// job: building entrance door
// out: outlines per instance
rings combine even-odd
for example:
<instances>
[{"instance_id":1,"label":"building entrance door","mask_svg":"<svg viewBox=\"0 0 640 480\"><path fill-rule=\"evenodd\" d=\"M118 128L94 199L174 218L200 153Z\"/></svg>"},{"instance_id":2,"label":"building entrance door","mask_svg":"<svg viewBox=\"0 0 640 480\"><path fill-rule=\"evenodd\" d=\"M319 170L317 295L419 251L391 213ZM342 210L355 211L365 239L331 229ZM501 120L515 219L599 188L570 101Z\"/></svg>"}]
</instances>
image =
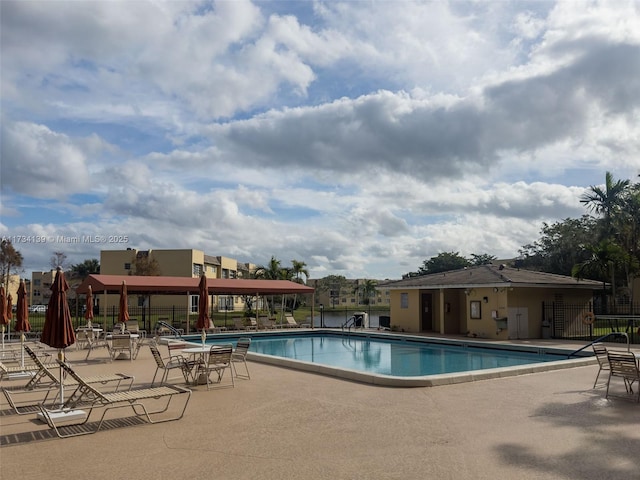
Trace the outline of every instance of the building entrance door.
<instances>
[{"instance_id":1,"label":"building entrance door","mask_svg":"<svg viewBox=\"0 0 640 480\"><path fill-rule=\"evenodd\" d=\"M432 309L433 302L431 293L423 293L421 297L421 331L433 331L433 307Z\"/></svg>"}]
</instances>

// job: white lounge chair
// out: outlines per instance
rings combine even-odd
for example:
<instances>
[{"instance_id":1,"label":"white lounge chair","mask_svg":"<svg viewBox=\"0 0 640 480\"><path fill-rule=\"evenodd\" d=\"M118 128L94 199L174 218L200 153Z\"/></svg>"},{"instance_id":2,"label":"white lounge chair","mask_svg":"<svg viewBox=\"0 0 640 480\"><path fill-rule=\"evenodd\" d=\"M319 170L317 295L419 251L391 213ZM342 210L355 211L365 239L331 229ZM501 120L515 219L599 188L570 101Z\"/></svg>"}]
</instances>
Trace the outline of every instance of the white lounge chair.
<instances>
[{"instance_id":1,"label":"white lounge chair","mask_svg":"<svg viewBox=\"0 0 640 480\"><path fill-rule=\"evenodd\" d=\"M36 354L26 345L25 349L34 365L37 369L25 384L2 388L2 392L13 410L20 415L32 413L37 405L42 404L46 405L55 402L60 391L60 382L58 364L44 364ZM115 373L85 377L84 381L90 384L96 384L105 385L112 384L113 391L119 391L121 386L127 391L132 387L135 377L127 374ZM63 381L64 387L78 387L77 382L72 378L66 377ZM34 392L45 393L44 398L34 396ZM54 395L49 403L49 394ZM28 400L21 400L22 396L26 396Z\"/></svg>"},{"instance_id":2,"label":"white lounge chair","mask_svg":"<svg viewBox=\"0 0 640 480\"><path fill-rule=\"evenodd\" d=\"M177 420L183 417L191 396L191 390L173 385L144 388L118 392L104 393L91 386L66 363L58 361L66 373L76 381L78 386L66 401L60 410L50 410L40 404L42 419L62 438L96 433L103 426L105 416L110 410L128 407L132 409L135 416L144 418L150 423L158 423ZM83 412L87 410L86 415L82 415L79 419L70 421L59 415L60 411L64 412L81 407ZM183 398L184 404L178 414L169 417L165 414L171 405L172 401L175 397ZM105 409L98 423L89 421L94 409ZM147 404L156 404L161 400L167 400L162 407L150 410Z\"/></svg>"},{"instance_id":3,"label":"white lounge chair","mask_svg":"<svg viewBox=\"0 0 640 480\"><path fill-rule=\"evenodd\" d=\"M285 327L294 328L299 328L300 326L292 315L288 314L285 314L285 321L284 325Z\"/></svg>"}]
</instances>

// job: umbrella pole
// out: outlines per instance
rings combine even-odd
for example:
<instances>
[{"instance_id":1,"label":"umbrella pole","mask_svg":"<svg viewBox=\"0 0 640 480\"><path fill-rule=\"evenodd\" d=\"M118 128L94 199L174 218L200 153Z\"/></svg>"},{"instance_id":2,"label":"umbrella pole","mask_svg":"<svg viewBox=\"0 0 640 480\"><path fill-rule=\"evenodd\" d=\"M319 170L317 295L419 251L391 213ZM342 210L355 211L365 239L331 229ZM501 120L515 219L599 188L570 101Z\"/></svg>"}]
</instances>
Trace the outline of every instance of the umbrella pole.
<instances>
[{"instance_id":1,"label":"umbrella pole","mask_svg":"<svg viewBox=\"0 0 640 480\"><path fill-rule=\"evenodd\" d=\"M21 343L21 368L24 368L24 343L25 337L24 332L21 332L21 337L20 335Z\"/></svg>"},{"instance_id":2,"label":"umbrella pole","mask_svg":"<svg viewBox=\"0 0 640 480\"><path fill-rule=\"evenodd\" d=\"M60 373L60 410L64 409L63 408L64 402L64 387L63 368L61 364L59 369ZM63 363L65 358L64 354L64 350L63 349L59 349L58 354L58 359Z\"/></svg>"},{"instance_id":3,"label":"umbrella pole","mask_svg":"<svg viewBox=\"0 0 640 480\"><path fill-rule=\"evenodd\" d=\"M5 344L5 327L6 326L2 325L2 349L4 352Z\"/></svg>"}]
</instances>

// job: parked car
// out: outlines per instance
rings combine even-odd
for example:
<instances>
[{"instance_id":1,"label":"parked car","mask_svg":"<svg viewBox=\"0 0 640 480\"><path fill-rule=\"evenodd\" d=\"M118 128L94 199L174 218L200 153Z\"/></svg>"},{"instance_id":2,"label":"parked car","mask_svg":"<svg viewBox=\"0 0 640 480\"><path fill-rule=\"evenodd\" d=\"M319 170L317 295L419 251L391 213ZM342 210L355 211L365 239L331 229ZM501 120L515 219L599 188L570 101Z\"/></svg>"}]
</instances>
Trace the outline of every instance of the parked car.
<instances>
[{"instance_id":1,"label":"parked car","mask_svg":"<svg viewBox=\"0 0 640 480\"><path fill-rule=\"evenodd\" d=\"M47 309L47 306L45 305L41 305L37 304L35 305L31 305L29 308L29 312L38 313L45 313Z\"/></svg>"}]
</instances>

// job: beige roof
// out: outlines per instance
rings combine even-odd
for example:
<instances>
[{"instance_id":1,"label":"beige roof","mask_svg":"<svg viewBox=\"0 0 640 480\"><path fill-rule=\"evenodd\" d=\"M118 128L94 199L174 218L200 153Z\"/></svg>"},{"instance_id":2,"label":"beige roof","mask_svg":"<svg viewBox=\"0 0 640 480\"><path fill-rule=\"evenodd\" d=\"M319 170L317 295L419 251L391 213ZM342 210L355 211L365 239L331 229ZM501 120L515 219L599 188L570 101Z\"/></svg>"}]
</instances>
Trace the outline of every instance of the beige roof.
<instances>
[{"instance_id":1,"label":"beige roof","mask_svg":"<svg viewBox=\"0 0 640 480\"><path fill-rule=\"evenodd\" d=\"M568 276L536 271L526 270L500 265L485 265L408 278L401 280L382 283L378 284L378 288L399 289L430 289L453 288L496 287L555 287L585 289L603 289L603 283L598 281L582 279L581 280Z\"/></svg>"}]
</instances>

